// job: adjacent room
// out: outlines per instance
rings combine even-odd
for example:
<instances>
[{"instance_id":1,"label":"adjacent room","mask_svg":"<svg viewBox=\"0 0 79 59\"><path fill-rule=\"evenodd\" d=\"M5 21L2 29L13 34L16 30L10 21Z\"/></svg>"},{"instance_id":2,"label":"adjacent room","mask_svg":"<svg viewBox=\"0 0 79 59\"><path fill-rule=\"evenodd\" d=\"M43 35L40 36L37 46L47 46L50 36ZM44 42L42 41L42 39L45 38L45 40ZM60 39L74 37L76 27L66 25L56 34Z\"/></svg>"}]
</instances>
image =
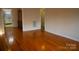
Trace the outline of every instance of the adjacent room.
<instances>
[{"instance_id":1,"label":"adjacent room","mask_svg":"<svg viewBox=\"0 0 79 59\"><path fill-rule=\"evenodd\" d=\"M0 51L79 51L79 8L0 8Z\"/></svg>"}]
</instances>

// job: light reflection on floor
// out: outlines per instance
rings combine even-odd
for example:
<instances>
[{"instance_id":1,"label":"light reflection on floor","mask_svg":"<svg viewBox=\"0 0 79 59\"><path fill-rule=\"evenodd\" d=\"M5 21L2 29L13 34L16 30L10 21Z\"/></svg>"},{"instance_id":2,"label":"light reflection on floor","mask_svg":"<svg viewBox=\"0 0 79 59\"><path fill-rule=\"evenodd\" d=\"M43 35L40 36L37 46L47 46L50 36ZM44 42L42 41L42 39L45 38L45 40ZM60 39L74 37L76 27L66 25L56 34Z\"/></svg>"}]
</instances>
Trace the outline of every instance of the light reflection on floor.
<instances>
[{"instance_id":1,"label":"light reflection on floor","mask_svg":"<svg viewBox=\"0 0 79 59\"><path fill-rule=\"evenodd\" d=\"M14 41L14 38L12 30L6 30L7 32L6 31L7 36L6 34L9 46L11 46ZM9 32L8 33L8 31L9 31Z\"/></svg>"},{"instance_id":2,"label":"light reflection on floor","mask_svg":"<svg viewBox=\"0 0 79 59\"><path fill-rule=\"evenodd\" d=\"M0 36L1 36L5 33L3 31L0 31Z\"/></svg>"},{"instance_id":3,"label":"light reflection on floor","mask_svg":"<svg viewBox=\"0 0 79 59\"><path fill-rule=\"evenodd\" d=\"M14 40L13 36L10 36L9 39L9 44L12 45L12 44L14 41Z\"/></svg>"},{"instance_id":4,"label":"light reflection on floor","mask_svg":"<svg viewBox=\"0 0 79 59\"><path fill-rule=\"evenodd\" d=\"M45 50L46 46L44 45L42 45L41 48L43 50Z\"/></svg>"}]
</instances>

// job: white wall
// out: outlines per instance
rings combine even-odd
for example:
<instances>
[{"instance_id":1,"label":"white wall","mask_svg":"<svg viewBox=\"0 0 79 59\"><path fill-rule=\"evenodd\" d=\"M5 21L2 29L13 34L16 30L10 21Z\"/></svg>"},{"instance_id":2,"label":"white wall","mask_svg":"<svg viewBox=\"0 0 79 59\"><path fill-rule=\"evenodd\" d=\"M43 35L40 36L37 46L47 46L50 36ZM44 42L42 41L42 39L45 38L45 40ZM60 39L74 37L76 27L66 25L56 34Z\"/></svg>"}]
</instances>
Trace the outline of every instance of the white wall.
<instances>
[{"instance_id":1,"label":"white wall","mask_svg":"<svg viewBox=\"0 0 79 59\"><path fill-rule=\"evenodd\" d=\"M79 41L79 9L55 9L51 8L53 9L48 9L44 10L46 11L46 15L45 19L46 17L45 23L46 21L45 26L46 31L59 35L69 38L73 39L74 40Z\"/></svg>"},{"instance_id":2,"label":"white wall","mask_svg":"<svg viewBox=\"0 0 79 59\"><path fill-rule=\"evenodd\" d=\"M41 28L41 24L40 13L40 9L36 8L38 9L34 8L24 8L23 10L22 8L22 13L23 25L23 31L26 31L39 29ZM35 20L36 24L34 27L33 23Z\"/></svg>"}]
</instances>

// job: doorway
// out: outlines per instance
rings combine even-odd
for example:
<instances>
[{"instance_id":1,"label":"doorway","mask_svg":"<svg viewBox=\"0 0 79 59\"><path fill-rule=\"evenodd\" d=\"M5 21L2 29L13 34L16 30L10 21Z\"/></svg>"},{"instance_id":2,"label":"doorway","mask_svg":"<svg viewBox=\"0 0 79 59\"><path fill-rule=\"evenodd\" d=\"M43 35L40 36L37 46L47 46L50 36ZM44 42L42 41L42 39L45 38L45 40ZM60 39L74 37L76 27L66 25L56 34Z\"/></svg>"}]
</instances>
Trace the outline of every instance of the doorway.
<instances>
[{"instance_id":1,"label":"doorway","mask_svg":"<svg viewBox=\"0 0 79 59\"><path fill-rule=\"evenodd\" d=\"M5 28L9 27L13 27L12 14L12 10L10 9L3 9L4 22Z\"/></svg>"},{"instance_id":2,"label":"doorway","mask_svg":"<svg viewBox=\"0 0 79 59\"><path fill-rule=\"evenodd\" d=\"M17 34L18 29L19 31L22 31L22 10L17 8L11 8L10 10L9 8L2 9L3 10L4 28L5 28L6 39L7 38L8 49L9 48L9 50L12 50L10 49L12 44L13 44L14 41L17 40L15 39L15 35L17 35L13 32L16 31ZM17 31L16 30L17 30Z\"/></svg>"}]
</instances>

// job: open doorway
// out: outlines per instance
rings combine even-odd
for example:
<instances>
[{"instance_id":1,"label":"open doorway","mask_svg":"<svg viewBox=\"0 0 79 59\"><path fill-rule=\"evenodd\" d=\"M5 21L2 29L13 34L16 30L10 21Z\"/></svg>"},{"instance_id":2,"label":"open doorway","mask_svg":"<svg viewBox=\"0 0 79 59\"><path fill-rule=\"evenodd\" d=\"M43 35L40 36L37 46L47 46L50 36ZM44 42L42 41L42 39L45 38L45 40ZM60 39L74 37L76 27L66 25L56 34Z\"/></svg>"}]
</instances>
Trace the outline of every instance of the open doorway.
<instances>
[{"instance_id":1,"label":"open doorway","mask_svg":"<svg viewBox=\"0 0 79 59\"><path fill-rule=\"evenodd\" d=\"M5 28L9 27L13 27L12 14L12 10L10 9L3 9L4 22Z\"/></svg>"},{"instance_id":2,"label":"open doorway","mask_svg":"<svg viewBox=\"0 0 79 59\"><path fill-rule=\"evenodd\" d=\"M18 28L22 30L22 9L20 8L14 8L8 9L10 8L7 8L3 9L3 14L4 20L5 28L7 28L10 27L8 28L14 27Z\"/></svg>"},{"instance_id":3,"label":"open doorway","mask_svg":"<svg viewBox=\"0 0 79 59\"><path fill-rule=\"evenodd\" d=\"M17 35L14 33L16 31L17 34L17 30L22 31L22 12L21 9L18 9L18 8L10 8L10 9L9 8L4 8L4 9L2 9L3 10L4 28L5 28L5 34L6 34L7 42L9 48L13 43L15 41L15 38L14 35ZM16 29L18 29L16 30ZM10 48L9 49L10 50Z\"/></svg>"},{"instance_id":4,"label":"open doorway","mask_svg":"<svg viewBox=\"0 0 79 59\"><path fill-rule=\"evenodd\" d=\"M10 43L13 42L14 39L12 30L13 30L14 25L13 22L12 13L12 9L10 9L6 8L8 9L2 9L3 11L3 13L4 25L6 37L8 48L10 47Z\"/></svg>"}]
</instances>

